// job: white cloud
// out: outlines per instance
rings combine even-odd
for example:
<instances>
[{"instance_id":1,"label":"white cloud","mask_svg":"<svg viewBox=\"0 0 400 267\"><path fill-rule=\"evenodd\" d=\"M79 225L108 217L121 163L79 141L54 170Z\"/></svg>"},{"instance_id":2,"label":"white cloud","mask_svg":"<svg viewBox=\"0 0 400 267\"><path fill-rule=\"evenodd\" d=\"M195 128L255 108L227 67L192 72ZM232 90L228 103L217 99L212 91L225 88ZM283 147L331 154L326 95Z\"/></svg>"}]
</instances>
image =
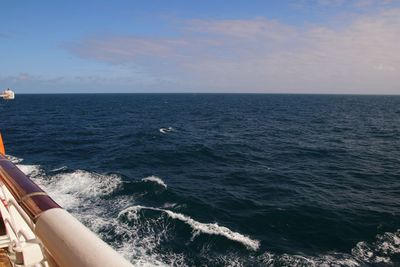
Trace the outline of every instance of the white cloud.
<instances>
[{"instance_id":1,"label":"white cloud","mask_svg":"<svg viewBox=\"0 0 400 267\"><path fill-rule=\"evenodd\" d=\"M132 63L142 65L154 75L166 76L176 82L175 86L200 91L205 88L216 91L287 92L366 93L400 93L400 54L398 48L400 41L400 9L387 9L373 15L359 15L349 24L339 29L335 25L322 27L312 25L300 28L261 18L245 20L190 20L181 25L181 36L174 38L142 38L131 36L88 38L72 47L72 51L82 57L114 64L123 64Z\"/></svg>"},{"instance_id":2,"label":"white cloud","mask_svg":"<svg viewBox=\"0 0 400 267\"><path fill-rule=\"evenodd\" d=\"M397 0L317 0L317 4L321 6L337 6L335 7L347 5L353 6L359 8L365 8L373 6L386 6L396 1Z\"/></svg>"}]
</instances>

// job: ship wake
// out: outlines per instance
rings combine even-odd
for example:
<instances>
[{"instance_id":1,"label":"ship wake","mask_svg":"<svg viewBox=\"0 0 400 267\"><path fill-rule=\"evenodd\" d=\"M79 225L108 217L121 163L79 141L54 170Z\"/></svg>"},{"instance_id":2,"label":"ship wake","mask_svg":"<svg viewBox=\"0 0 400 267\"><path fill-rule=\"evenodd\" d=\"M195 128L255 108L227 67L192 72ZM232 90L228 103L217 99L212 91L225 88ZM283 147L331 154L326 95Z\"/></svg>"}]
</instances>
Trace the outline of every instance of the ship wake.
<instances>
[{"instance_id":1,"label":"ship wake","mask_svg":"<svg viewBox=\"0 0 400 267\"><path fill-rule=\"evenodd\" d=\"M79 220L102 238L133 263L139 266L191 266L200 264L228 266L363 266L367 264L387 266L393 266L393 260L400 258L400 230L393 233L384 233L377 236L374 242L358 242L349 253L330 253L315 256L279 254L264 251L259 241L216 223L207 223L201 222L182 213L178 208L185 203L173 204L167 202L159 206L143 205L140 198L151 190L159 194L169 191L166 183L160 177L150 176L140 179L135 182L126 182L117 174L100 174L83 170L70 170L65 166L46 172L40 165L28 165L22 164L22 159L14 158L13 160L19 168L47 192L53 199L70 212ZM190 253L188 247L198 250L197 262ZM139 192L130 193L129 187L136 187Z\"/></svg>"}]
</instances>

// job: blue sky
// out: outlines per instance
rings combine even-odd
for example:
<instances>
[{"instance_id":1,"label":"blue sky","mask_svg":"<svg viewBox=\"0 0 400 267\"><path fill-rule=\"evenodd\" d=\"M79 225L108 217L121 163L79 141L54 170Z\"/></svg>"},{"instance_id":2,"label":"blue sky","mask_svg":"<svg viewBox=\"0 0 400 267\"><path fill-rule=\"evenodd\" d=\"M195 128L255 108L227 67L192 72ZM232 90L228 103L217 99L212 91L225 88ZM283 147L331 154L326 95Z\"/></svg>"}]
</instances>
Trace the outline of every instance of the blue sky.
<instances>
[{"instance_id":1,"label":"blue sky","mask_svg":"<svg viewBox=\"0 0 400 267\"><path fill-rule=\"evenodd\" d=\"M11 87L18 93L133 92L195 92L286 93L339 93L400 94L400 0L303 0L293 1L217 0L177 1L173 0L121 1L17 1L2 1L0 21L0 88Z\"/></svg>"}]
</instances>

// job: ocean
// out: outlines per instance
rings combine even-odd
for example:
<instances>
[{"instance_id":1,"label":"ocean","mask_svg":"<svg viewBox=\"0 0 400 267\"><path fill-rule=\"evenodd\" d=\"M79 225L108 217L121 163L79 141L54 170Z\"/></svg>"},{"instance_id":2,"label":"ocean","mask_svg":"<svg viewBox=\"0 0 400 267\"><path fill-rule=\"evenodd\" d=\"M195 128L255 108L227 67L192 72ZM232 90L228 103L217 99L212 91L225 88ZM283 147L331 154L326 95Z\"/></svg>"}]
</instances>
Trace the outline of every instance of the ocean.
<instances>
[{"instance_id":1,"label":"ocean","mask_svg":"<svg viewBox=\"0 0 400 267\"><path fill-rule=\"evenodd\" d=\"M133 263L139 266L390 266L400 266L400 96L216 94L56 94L52 95L17 95L14 101L0 103L1 129L7 152L16 164L62 206Z\"/></svg>"}]
</instances>

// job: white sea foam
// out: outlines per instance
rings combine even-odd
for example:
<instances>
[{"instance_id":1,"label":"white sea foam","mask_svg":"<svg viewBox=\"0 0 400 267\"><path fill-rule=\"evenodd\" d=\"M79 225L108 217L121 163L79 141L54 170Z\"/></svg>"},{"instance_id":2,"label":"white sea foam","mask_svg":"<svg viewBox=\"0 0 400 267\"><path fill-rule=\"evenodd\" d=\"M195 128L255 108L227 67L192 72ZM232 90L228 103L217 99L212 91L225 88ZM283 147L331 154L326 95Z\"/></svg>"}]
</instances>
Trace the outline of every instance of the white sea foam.
<instances>
[{"instance_id":1,"label":"white sea foam","mask_svg":"<svg viewBox=\"0 0 400 267\"><path fill-rule=\"evenodd\" d=\"M340 253L334 253L325 255L317 256L312 256L294 255L286 254L278 255L271 253L266 252L259 256L257 261L261 263L266 266L295 266L310 267L321 266L325 267L332 266L339 266L356 267L361 266L359 262L348 254Z\"/></svg>"},{"instance_id":2,"label":"white sea foam","mask_svg":"<svg viewBox=\"0 0 400 267\"><path fill-rule=\"evenodd\" d=\"M128 213L128 218L137 219L137 212L142 209L153 210L165 213L171 218L174 219L179 220L191 226L193 230L193 238L195 238L198 234L202 233L206 234L223 236L228 239L238 242L244 245L249 249L254 251L258 250L260 244L258 240L254 240L242 234L235 232L224 226L220 226L216 223L202 223L195 220L188 216L168 210L164 209L150 207L146 207L137 205L137 206L130 207L120 212L119 216Z\"/></svg>"},{"instance_id":3,"label":"white sea foam","mask_svg":"<svg viewBox=\"0 0 400 267\"><path fill-rule=\"evenodd\" d=\"M104 175L85 171L81 170L77 170L71 173L66 173L55 175L52 180L52 185L56 180L56 187L63 193L70 193L89 198L94 197L107 195L111 193L121 184L121 180L119 176L115 175Z\"/></svg>"},{"instance_id":4,"label":"white sea foam","mask_svg":"<svg viewBox=\"0 0 400 267\"><path fill-rule=\"evenodd\" d=\"M82 199L90 199L96 197L107 195L116 190L121 183L120 177L113 175L103 175L80 170L78 170L71 173L64 173L55 175L50 180L40 181L41 183L45 182L44 186L58 203L67 209L77 207L75 206L84 201Z\"/></svg>"},{"instance_id":5,"label":"white sea foam","mask_svg":"<svg viewBox=\"0 0 400 267\"><path fill-rule=\"evenodd\" d=\"M37 176L41 174L42 174L42 170L41 170L39 165L27 165L17 164L16 166L26 175L32 178Z\"/></svg>"},{"instance_id":6,"label":"white sea foam","mask_svg":"<svg viewBox=\"0 0 400 267\"><path fill-rule=\"evenodd\" d=\"M168 203L164 203L162 207L165 208L173 208L179 206L177 203L172 203L166 202Z\"/></svg>"},{"instance_id":7,"label":"white sea foam","mask_svg":"<svg viewBox=\"0 0 400 267\"><path fill-rule=\"evenodd\" d=\"M395 255L400 256L400 230L393 233L387 232L383 234L376 236L376 241L370 244L363 241L358 243L355 248L352 249L352 255L362 261L372 263L381 263L390 264L392 263L391 258Z\"/></svg>"},{"instance_id":8,"label":"white sea foam","mask_svg":"<svg viewBox=\"0 0 400 267\"><path fill-rule=\"evenodd\" d=\"M160 245L160 240L167 230L168 226L163 227L166 231L156 231L146 223L129 227L121 222L110 214L110 203L116 210L120 210L130 204L135 200L130 196L120 196L112 199L112 203L107 199L97 197L107 195L115 191L122 183L120 177L113 175L105 175L79 170L69 173L58 174L49 176L41 169L39 165L18 165L19 169L29 176L58 203L69 211L75 217L100 236L104 240L108 240L114 248L126 258L131 261L137 266L171 266L172 262L176 266L185 266L179 262L183 262L183 255L177 254L172 254L165 258L154 250ZM118 238L114 240L110 240L109 231L113 232Z\"/></svg>"},{"instance_id":9,"label":"white sea foam","mask_svg":"<svg viewBox=\"0 0 400 267\"><path fill-rule=\"evenodd\" d=\"M16 166L29 177L30 177L58 203L65 208L68 209L76 208L86 198L88 199L101 196L108 195L118 188L121 183L121 179L116 175L103 175L80 170L75 171L71 173L65 173L59 174L49 177L47 177L41 169L39 165L22 165L20 164Z\"/></svg>"},{"instance_id":10,"label":"white sea foam","mask_svg":"<svg viewBox=\"0 0 400 267\"><path fill-rule=\"evenodd\" d=\"M166 128L160 128L159 131L164 134L165 134L174 130L174 128L170 127Z\"/></svg>"},{"instance_id":11,"label":"white sea foam","mask_svg":"<svg viewBox=\"0 0 400 267\"><path fill-rule=\"evenodd\" d=\"M368 243L364 241L359 242L352 250L352 254L342 253L331 253L314 257L310 256L294 255L285 254L279 255L267 252L261 255L258 260L267 266L314 266L345 266L350 267L363 266L366 264L382 264L385 266L393 266L392 258L398 258L400 251L400 230L395 231L397 232L391 233L387 232L376 236L376 240L372 243Z\"/></svg>"},{"instance_id":12,"label":"white sea foam","mask_svg":"<svg viewBox=\"0 0 400 267\"><path fill-rule=\"evenodd\" d=\"M49 171L54 172L63 171L68 169L68 167L67 166L63 166L61 167L55 168Z\"/></svg>"},{"instance_id":13,"label":"white sea foam","mask_svg":"<svg viewBox=\"0 0 400 267\"><path fill-rule=\"evenodd\" d=\"M147 182L152 182L157 184L165 188L167 188L167 186L164 181L160 178L156 176L148 176L150 177L146 177L142 179L142 181Z\"/></svg>"},{"instance_id":14,"label":"white sea foam","mask_svg":"<svg viewBox=\"0 0 400 267\"><path fill-rule=\"evenodd\" d=\"M24 160L23 158L19 158L11 155L6 155L6 156L12 163L16 164L20 163Z\"/></svg>"},{"instance_id":15,"label":"white sea foam","mask_svg":"<svg viewBox=\"0 0 400 267\"><path fill-rule=\"evenodd\" d=\"M177 219L190 225L195 231L195 235L200 233L204 233L212 235L220 235L225 237L231 240L244 244L246 247L255 251L259 248L260 244L258 240L252 239L242 234L235 232L224 226L220 226L216 223L210 224L212 223L201 223L192 219L188 216L178 213L173 212L169 210L164 210L164 212L168 214L171 218Z\"/></svg>"},{"instance_id":16,"label":"white sea foam","mask_svg":"<svg viewBox=\"0 0 400 267\"><path fill-rule=\"evenodd\" d=\"M159 247L167 240L169 235L175 229L165 221L165 216L160 216L156 218L143 218L139 216L139 210L144 209L155 210L175 220L178 220L190 226L193 230L192 240L200 233L222 236L233 241L239 242L254 252L259 249L259 241L216 224L198 222L190 217L167 209L137 206L126 207L134 203L132 196L117 196L111 200L98 197L112 194L121 184L121 179L115 175L105 175L79 170L73 172L53 175L46 175L39 165L27 165L21 164L22 158L15 161L20 169L29 176L62 206L69 210L73 215L108 242L118 251L137 266L187 266L184 254L169 252L159 252ZM360 242L352 249L351 254L343 253L328 253L324 255L316 256L277 254L266 252L259 256L250 254L247 258L235 253L218 256L214 259L209 259L212 266L213 262L226 266L250 266L254 262L259 265L272 266L346 266L353 267L374 264L393 265L392 259L400 257L400 230L393 233L385 233L377 236L374 242ZM152 176L141 179L147 182L153 182L166 187L165 183L159 177ZM128 220L140 220L140 223L126 224L119 219L121 215L127 216ZM115 211L122 210L117 217L113 216L109 209L111 203ZM175 207L175 203L165 203L164 208ZM202 256L207 257L207 251Z\"/></svg>"}]
</instances>

